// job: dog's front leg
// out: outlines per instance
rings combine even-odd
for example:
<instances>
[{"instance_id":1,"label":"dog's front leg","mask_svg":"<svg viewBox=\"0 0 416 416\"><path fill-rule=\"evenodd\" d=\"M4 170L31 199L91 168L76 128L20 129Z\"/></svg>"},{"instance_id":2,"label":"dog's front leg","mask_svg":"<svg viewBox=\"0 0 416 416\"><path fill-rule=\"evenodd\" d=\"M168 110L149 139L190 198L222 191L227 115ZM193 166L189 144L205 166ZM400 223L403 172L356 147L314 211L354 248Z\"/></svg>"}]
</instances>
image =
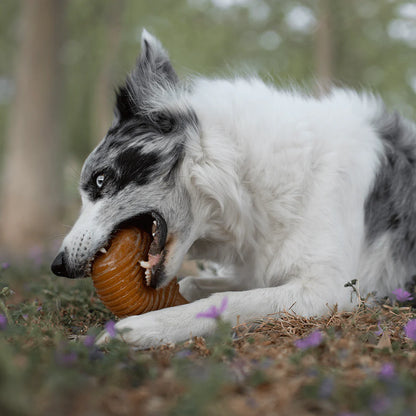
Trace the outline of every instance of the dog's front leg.
<instances>
[{"instance_id":1,"label":"dog's front leg","mask_svg":"<svg viewBox=\"0 0 416 416\"><path fill-rule=\"evenodd\" d=\"M279 312L290 310L304 316L322 315L329 312L331 307L336 304L343 310L351 309L356 303L351 301L350 291L344 287L344 283L339 279L300 278L278 287L265 288L236 292L217 293L209 297L188 304L152 312L143 315L130 317L120 321L116 326L120 338L131 344L141 348L147 348L164 344L181 342L193 336L207 336L215 330L216 324L215 319L205 318L198 318L197 314L207 310L213 306L219 308L226 296L228 300L227 306L222 314L223 319L234 325L239 321L241 323L271 315L278 317ZM105 333L98 340L99 344L106 342L111 335Z\"/></svg>"},{"instance_id":2,"label":"dog's front leg","mask_svg":"<svg viewBox=\"0 0 416 416\"><path fill-rule=\"evenodd\" d=\"M197 302L150 312L142 315L128 317L121 320L116 324L117 338L122 340L141 349L145 349L165 344L175 343L184 341L194 336L208 335L214 331L216 326L215 321L211 319L199 319L195 316L214 302L222 300L218 299L209 301L205 299ZM112 336L106 332L97 338L97 345L103 344L109 341Z\"/></svg>"}]
</instances>

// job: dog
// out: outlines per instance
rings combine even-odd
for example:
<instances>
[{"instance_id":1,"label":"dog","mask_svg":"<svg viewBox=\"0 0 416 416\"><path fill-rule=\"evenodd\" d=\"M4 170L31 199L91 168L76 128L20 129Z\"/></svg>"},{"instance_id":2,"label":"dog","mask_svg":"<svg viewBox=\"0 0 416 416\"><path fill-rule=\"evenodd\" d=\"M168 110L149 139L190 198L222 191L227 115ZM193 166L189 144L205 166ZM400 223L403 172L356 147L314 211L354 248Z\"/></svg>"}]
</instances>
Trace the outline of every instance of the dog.
<instances>
[{"instance_id":1,"label":"dog","mask_svg":"<svg viewBox=\"0 0 416 416\"><path fill-rule=\"evenodd\" d=\"M186 255L216 264L215 272L180 279L180 292L190 303L122 319L115 326L126 342L140 348L184 341L193 336L207 336L216 329L215 319L195 317L199 313L222 304L222 318L233 325L288 311L308 317L327 314L335 304L341 310L351 310L359 301L344 284L357 278L362 297L375 291L377 297L388 296L394 289L405 286L416 272L416 126L396 113L389 112L377 96L336 87L319 98L294 89L280 90L254 77L237 77L227 80L196 77L180 82L160 41L143 30L141 53L134 68L117 92L114 120L106 136L87 158L81 172L80 189L82 208L79 218L65 239L51 267L55 274L72 278L88 276L95 255L107 246L114 231L127 226L154 227L148 268L151 272L150 286L157 288L167 285L177 274ZM106 332L97 340L104 343L110 335Z\"/></svg>"}]
</instances>

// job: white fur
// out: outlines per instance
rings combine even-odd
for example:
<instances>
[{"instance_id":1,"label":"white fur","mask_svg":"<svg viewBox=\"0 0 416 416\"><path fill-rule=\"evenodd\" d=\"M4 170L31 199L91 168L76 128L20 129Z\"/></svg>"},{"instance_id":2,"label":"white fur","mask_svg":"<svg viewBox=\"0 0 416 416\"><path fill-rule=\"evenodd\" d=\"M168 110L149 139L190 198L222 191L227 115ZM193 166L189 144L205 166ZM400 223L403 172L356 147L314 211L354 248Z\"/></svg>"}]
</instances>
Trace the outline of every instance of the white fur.
<instances>
[{"instance_id":1,"label":"white fur","mask_svg":"<svg viewBox=\"0 0 416 416\"><path fill-rule=\"evenodd\" d=\"M122 336L128 342L142 348L182 341L192 336L210 334L215 328L214 320L194 317L212 305L220 305L223 296L228 296L228 305L223 315L224 319L234 324L289 310L305 316L322 315L336 304L345 311L354 307L355 301L345 283L357 277L364 294L379 289L378 295L385 295L404 282L405 273L390 280L385 278L398 270L391 263L388 238L379 241L380 247L368 247L365 240L364 205L379 166L382 144L371 123L381 110L382 104L374 97L337 89L326 97L318 99L291 91L278 91L257 79L237 79L233 81L213 80L196 80L189 93L180 95L181 105L192 107L200 123L200 134L194 134L186 143L186 154L179 175L191 197L193 224L188 243L191 257L211 260L222 265L219 276L187 277L181 281L181 291L192 303L121 320L116 329L132 328ZM98 343L108 340L108 334L103 334ZM174 106L167 100L165 107Z\"/></svg>"}]
</instances>

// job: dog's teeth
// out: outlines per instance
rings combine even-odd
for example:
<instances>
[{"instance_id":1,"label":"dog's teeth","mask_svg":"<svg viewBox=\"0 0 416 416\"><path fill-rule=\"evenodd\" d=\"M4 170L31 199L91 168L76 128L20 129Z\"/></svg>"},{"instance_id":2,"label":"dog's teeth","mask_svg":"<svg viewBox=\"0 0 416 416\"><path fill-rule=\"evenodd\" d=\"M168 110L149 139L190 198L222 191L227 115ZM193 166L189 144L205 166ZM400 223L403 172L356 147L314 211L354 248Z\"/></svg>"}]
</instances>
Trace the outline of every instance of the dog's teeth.
<instances>
[{"instance_id":1,"label":"dog's teeth","mask_svg":"<svg viewBox=\"0 0 416 416\"><path fill-rule=\"evenodd\" d=\"M108 252L107 251L103 246L99 251L104 254Z\"/></svg>"},{"instance_id":2,"label":"dog's teeth","mask_svg":"<svg viewBox=\"0 0 416 416\"><path fill-rule=\"evenodd\" d=\"M151 271L150 269L146 269L145 273L145 277L146 285L149 286L150 286L151 282Z\"/></svg>"},{"instance_id":3,"label":"dog's teeth","mask_svg":"<svg viewBox=\"0 0 416 416\"><path fill-rule=\"evenodd\" d=\"M150 263L147 261L140 261L140 266L146 269L150 269L151 267Z\"/></svg>"}]
</instances>

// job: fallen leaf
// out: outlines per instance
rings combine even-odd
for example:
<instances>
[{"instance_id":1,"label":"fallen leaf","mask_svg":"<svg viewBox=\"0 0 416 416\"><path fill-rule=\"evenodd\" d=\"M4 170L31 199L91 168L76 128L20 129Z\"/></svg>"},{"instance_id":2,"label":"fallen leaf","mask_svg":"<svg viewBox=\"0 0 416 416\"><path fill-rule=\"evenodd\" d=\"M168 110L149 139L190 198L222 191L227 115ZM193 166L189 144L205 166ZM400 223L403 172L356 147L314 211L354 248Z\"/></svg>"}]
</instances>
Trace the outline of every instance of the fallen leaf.
<instances>
[{"instance_id":1,"label":"fallen leaf","mask_svg":"<svg viewBox=\"0 0 416 416\"><path fill-rule=\"evenodd\" d=\"M380 349L385 349L385 348L392 352L392 348L391 344L390 335L388 331L384 331L378 343L375 348Z\"/></svg>"}]
</instances>

